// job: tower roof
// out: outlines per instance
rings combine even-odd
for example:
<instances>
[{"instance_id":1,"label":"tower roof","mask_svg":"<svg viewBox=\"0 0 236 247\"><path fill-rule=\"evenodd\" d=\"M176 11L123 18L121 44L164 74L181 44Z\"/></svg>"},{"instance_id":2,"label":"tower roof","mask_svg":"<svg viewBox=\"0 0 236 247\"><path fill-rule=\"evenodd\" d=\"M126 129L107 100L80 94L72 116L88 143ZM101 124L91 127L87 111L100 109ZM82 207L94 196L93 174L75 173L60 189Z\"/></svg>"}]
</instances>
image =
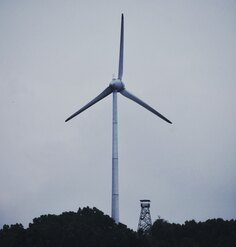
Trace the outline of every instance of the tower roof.
<instances>
[{"instance_id":1,"label":"tower roof","mask_svg":"<svg viewBox=\"0 0 236 247\"><path fill-rule=\"evenodd\" d=\"M151 201L147 199L142 199L144 200L140 200L140 202L151 202Z\"/></svg>"}]
</instances>

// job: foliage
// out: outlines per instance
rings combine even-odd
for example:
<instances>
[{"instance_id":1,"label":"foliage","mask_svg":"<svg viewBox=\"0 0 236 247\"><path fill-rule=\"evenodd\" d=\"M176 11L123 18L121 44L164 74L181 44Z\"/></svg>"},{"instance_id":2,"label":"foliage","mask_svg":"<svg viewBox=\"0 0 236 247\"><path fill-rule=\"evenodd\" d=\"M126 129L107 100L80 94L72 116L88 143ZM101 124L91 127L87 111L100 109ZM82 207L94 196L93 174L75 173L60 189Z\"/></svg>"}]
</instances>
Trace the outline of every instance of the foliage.
<instances>
[{"instance_id":1,"label":"foliage","mask_svg":"<svg viewBox=\"0 0 236 247\"><path fill-rule=\"evenodd\" d=\"M3 247L82 247L104 247L108 246L121 247L203 247L230 247L236 246L236 220L225 221L221 219L214 219L198 223L193 220L187 221L183 225L170 223L160 218L155 221L153 225L151 234L147 235L141 232L135 232L129 229L124 224L115 224L114 220L96 208L92 209L87 207L74 212L65 212L60 215L43 215L38 218L33 219L26 230L21 224L15 224L10 226L4 225L0 232L0 246Z\"/></svg>"},{"instance_id":2,"label":"foliage","mask_svg":"<svg viewBox=\"0 0 236 247\"><path fill-rule=\"evenodd\" d=\"M88 208L79 209L77 213L73 212L65 212L58 216L54 215L44 215L38 218L33 219L33 223L29 224L28 228L24 230L23 226L18 224L9 226L5 225L0 231L0 246L3 247L22 247L20 246L29 247L72 247L77 246L81 247L85 246L88 247L125 246L134 247L139 246L140 242L137 234L122 224L115 224L114 220L102 212L95 208L92 209Z\"/></svg>"},{"instance_id":3,"label":"foliage","mask_svg":"<svg viewBox=\"0 0 236 247\"><path fill-rule=\"evenodd\" d=\"M178 224L170 223L162 219L157 219L154 223L152 229L152 236L153 246L166 247L172 246L183 247L212 247L210 246L219 247L231 247L236 246L236 220L225 221L222 219L213 219L198 223L193 220L187 221L182 225Z\"/></svg>"}]
</instances>

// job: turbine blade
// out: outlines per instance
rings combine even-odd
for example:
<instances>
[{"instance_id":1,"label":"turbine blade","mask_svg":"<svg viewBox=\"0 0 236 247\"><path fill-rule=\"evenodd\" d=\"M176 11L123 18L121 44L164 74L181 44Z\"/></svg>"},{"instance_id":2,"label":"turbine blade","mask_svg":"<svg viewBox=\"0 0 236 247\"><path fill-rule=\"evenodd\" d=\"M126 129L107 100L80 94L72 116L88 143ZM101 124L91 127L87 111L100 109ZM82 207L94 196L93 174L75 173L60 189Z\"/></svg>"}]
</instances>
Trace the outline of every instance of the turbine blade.
<instances>
[{"instance_id":1,"label":"turbine blade","mask_svg":"<svg viewBox=\"0 0 236 247\"><path fill-rule=\"evenodd\" d=\"M122 95L132 100L142 106L156 115L167 122L171 124L173 123L170 121L154 109L150 106L141 100L137 97L132 94L125 89L119 93L123 94Z\"/></svg>"},{"instance_id":2,"label":"turbine blade","mask_svg":"<svg viewBox=\"0 0 236 247\"><path fill-rule=\"evenodd\" d=\"M68 118L64 121L66 122L70 120L87 109L88 108L90 107L110 94L112 93L112 90L110 86L108 87L101 93L95 98L83 107Z\"/></svg>"},{"instance_id":3,"label":"turbine blade","mask_svg":"<svg viewBox=\"0 0 236 247\"><path fill-rule=\"evenodd\" d=\"M123 72L123 60L124 44L124 16L122 13L121 20L121 25L120 40L120 46L119 61L118 75L118 79L122 80Z\"/></svg>"}]
</instances>

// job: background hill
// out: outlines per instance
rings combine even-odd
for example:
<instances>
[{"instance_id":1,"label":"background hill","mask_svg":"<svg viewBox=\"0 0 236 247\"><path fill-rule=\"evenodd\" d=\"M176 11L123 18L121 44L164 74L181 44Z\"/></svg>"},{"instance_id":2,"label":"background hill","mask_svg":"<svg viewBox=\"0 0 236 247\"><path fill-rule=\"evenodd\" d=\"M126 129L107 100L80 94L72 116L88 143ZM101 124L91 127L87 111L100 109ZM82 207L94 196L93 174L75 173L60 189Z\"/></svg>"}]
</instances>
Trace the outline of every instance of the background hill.
<instances>
[{"instance_id":1,"label":"background hill","mask_svg":"<svg viewBox=\"0 0 236 247\"><path fill-rule=\"evenodd\" d=\"M21 224L15 224L10 226L4 225L0 232L0 247L45 247L71 247L76 246L83 247L93 247L120 246L124 247L129 246L133 246L137 247L142 246L152 247L156 246L161 247L177 246L184 247L186 246L191 247L203 246L212 247L231 247L236 246L236 220L226 221L219 219L214 219L204 222L186 221L183 225L171 223L159 218L154 222L151 233L146 235L141 232L136 232L128 228L122 224L115 224L114 220L96 208L87 207L74 212L65 212L60 215L43 215L38 218L33 219L26 230Z\"/></svg>"}]
</instances>

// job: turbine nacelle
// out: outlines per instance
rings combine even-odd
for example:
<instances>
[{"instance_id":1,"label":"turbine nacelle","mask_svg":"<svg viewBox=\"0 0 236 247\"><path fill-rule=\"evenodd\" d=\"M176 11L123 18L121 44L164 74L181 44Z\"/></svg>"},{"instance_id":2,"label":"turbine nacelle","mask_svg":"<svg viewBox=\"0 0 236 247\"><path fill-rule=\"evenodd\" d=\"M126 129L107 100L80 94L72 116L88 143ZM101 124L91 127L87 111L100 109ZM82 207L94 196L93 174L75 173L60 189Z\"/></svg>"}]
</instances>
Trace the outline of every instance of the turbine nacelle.
<instances>
[{"instance_id":1,"label":"turbine nacelle","mask_svg":"<svg viewBox=\"0 0 236 247\"><path fill-rule=\"evenodd\" d=\"M113 89L111 90L114 91L120 92L124 90L125 88L124 83L119 79L114 79L110 82L109 86Z\"/></svg>"}]
</instances>

